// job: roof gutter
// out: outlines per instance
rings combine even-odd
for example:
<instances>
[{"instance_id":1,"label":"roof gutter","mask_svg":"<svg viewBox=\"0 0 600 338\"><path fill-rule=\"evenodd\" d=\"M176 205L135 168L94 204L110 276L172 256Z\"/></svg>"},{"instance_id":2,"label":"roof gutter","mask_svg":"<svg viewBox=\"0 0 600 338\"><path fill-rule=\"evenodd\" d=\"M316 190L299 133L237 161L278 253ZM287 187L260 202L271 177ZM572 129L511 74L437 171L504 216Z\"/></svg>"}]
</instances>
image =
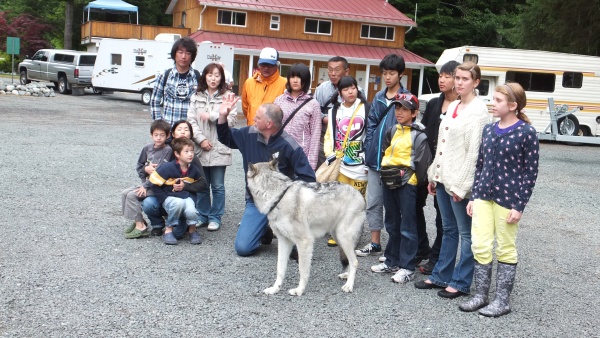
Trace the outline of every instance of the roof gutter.
<instances>
[{"instance_id":1,"label":"roof gutter","mask_svg":"<svg viewBox=\"0 0 600 338\"><path fill-rule=\"evenodd\" d=\"M417 15L418 3L416 3L415 6L415 10L414 21L416 25L417 23ZM415 26L410 26L408 30L405 33L405 35L409 33L413 28Z\"/></svg>"}]
</instances>

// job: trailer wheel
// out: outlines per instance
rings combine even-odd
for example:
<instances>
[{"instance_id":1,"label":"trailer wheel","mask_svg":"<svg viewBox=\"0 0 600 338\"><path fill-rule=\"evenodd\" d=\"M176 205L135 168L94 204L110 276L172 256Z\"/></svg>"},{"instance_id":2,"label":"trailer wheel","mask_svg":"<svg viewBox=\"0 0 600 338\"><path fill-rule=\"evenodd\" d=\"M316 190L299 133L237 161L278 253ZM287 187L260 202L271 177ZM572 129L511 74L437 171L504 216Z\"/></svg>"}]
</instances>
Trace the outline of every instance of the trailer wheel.
<instances>
[{"instance_id":1,"label":"trailer wheel","mask_svg":"<svg viewBox=\"0 0 600 338\"><path fill-rule=\"evenodd\" d=\"M59 93L64 94L68 94L71 92L68 90L68 86L67 79L65 76L61 76L59 79L58 85L58 89Z\"/></svg>"},{"instance_id":2,"label":"trailer wheel","mask_svg":"<svg viewBox=\"0 0 600 338\"><path fill-rule=\"evenodd\" d=\"M578 136L580 128L578 120L572 113L568 115L560 118L557 122L559 134L563 135L572 136Z\"/></svg>"},{"instance_id":3,"label":"trailer wheel","mask_svg":"<svg viewBox=\"0 0 600 338\"><path fill-rule=\"evenodd\" d=\"M151 104L150 103L152 94L152 91L153 90L145 88L147 89L142 90L141 94L141 98L142 104L147 105Z\"/></svg>"},{"instance_id":4,"label":"trailer wheel","mask_svg":"<svg viewBox=\"0 0 600 338\"><path fill-rule=\"evenodd\" d=\"M21 72L20 70L20 83L21 85L25 85L31 82L31 81L27 79L27 72L26 70L22 70Z\"/></svg>"}]
</instances>

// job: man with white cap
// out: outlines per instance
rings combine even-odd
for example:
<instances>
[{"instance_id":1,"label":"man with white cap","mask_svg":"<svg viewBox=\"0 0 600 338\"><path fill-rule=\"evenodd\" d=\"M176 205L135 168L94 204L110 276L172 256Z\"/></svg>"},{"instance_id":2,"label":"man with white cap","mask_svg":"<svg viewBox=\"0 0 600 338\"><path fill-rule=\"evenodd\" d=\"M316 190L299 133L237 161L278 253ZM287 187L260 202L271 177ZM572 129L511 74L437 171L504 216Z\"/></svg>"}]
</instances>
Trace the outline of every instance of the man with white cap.
<instances>
[{"instance_id":1,"label":"man with white cap","mask_svg":"<svg viewBox=\"0 0 600 338\"><path fill-rule=\"evenodd\" d=\"M259 71L245 81L242 92L242 108L249 126L254 124L254 118L259 107L264 103L272 103L280 95L284 93L286 82L286 78L280 76L278 67L279 53L273 48L267 47L262 49L257 63Z\"/></svg>"}]
</instances>

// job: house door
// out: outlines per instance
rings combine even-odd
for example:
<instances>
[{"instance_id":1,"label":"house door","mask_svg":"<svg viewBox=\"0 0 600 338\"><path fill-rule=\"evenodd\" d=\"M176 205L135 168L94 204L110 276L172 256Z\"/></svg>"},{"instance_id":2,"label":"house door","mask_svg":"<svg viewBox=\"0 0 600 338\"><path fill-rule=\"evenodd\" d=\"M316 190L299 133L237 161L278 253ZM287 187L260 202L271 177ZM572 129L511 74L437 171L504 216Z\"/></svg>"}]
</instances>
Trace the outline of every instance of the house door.
<instances>
[{"instance_id":1,"label":"house door","mask_svg":"<svg viewBox=\"0 0 600 338\"><path fill-rule=\"evenodd\" d=\"M232 74L234 81L234 85L232 89L233 93L237 94L235 95L240 95L239 87L240 85L240 70L241 60L237 59L235 59L233 63L233 70Z\"/></svg>"}]
</instances>

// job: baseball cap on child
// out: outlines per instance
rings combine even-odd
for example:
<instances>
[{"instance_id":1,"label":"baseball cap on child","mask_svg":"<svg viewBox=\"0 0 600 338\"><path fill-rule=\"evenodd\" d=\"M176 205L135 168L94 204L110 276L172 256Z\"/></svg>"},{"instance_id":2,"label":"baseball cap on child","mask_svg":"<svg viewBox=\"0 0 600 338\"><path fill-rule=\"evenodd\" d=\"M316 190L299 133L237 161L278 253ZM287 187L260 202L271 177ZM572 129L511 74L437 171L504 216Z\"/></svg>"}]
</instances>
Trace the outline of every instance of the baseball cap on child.
<instances>
[{"instance_id":1,"label":"baseball cap on child","mask_svg":"<svg viewBox=\"0 0 600 338\"><path fill-rule=\"evenodd\" d=\"M278 58L278 53L275 49L270 47L267 47L262 49L260 55L259 54L258 64L264 64L264 63L273 65L277 64Z\"/></svg>"},{"instance_id":2,"label":"baseball cap on child","mask_svg":"<svg viewBox=\"0 0 600 338\"><path fill-rule=\"evenodd\" d=\"M405 107L411 110L418 110L419 106L418 98L410 93L399 93L395 95L395 96L392 100L391 104L401 104Z\"/></svg>"}]
</instances>

